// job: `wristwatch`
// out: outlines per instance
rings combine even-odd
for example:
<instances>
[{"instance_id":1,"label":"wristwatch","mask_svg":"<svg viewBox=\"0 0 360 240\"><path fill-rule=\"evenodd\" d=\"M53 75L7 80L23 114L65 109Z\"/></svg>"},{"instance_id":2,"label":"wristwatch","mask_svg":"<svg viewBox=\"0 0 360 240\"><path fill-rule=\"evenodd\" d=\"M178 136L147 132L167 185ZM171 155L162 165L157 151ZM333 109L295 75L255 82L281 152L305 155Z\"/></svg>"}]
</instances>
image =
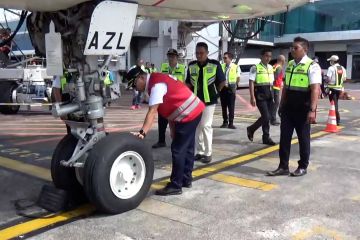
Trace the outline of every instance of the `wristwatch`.
<instances>
[{"instance_id":1,"label":"wristwatch","mask_svg":"<svg viewBox=\"0 0 360 240\"><path fill-rule=\"evenodd\" d=\"M145 139L146 135L146 134L142 128L139 132Z\"/></svg>"}]
</instances>

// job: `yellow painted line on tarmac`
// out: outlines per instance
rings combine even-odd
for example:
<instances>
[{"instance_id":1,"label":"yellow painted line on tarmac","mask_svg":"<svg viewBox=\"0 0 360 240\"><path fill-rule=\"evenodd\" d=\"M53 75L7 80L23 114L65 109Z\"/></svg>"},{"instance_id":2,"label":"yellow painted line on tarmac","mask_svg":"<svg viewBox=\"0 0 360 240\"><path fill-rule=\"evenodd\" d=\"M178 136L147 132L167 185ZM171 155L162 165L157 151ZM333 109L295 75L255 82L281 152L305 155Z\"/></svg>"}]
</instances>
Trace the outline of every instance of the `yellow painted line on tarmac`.
<instances>
[{"instance_id":1,"label":"yellow painted line on tarmac","mask_svg":"<svg viewBox=\"0 0 360 240\"><path fill-rule=\"evenodd\" d=\"M360 201L360 195L356 195L358 196L354 196L350 198L351 200L356 201Z\"/></svg>"},{"instance_id":2,"label":"yellow painted line on tarmac","mask_svg":"<svg viewBox=\"0 0 360 240\"><path fill-rule=\"evenodd\" d=\"M328 229L324 227L318 226L314 227L311 230L307 231L301 231L293 236L292 239L295 240L303 240L318 236L326 237L326 239L340 240L344 239L342 235L343 234L338 233L337 231Z\"/></svg>"},{"instance_id":3,"label":"yellow painted line on tarmac","mask_svg":"<svg viewBox=\"0 0 360 240\"><path fill-rule=\"evenodd\" d=\"M209 177L208 178L216 181L231 184L249 188L251 188L265 191L269 191L274 189L277 188L277 185L260 181L252 180L229 175L221 174L216 174Z\"/></svg>"},{"instance_id":4,"label":"yellow painted line on tarmac","mask_svg":"<svg viewBox=\"0 0 360 240\"><path fill-rule=\"evenodd\" d=\"M47 181L52 181L51 175L49 170L45 168L29 164L23 163L19 161L0 156L0 166L4 168L12 170L36 177Z\"/></svg>"},{"instance_id":5,"label":"yellow painted line on tarmac","mask_svg":"<svg viewBox=\"0 0 360 240\"><path fill-rule=\"evenodd\" d=\"M216 163L207 167L202 168L194 170L192 174L193 178L197 177L200 178L206 175L213 174L217 174L214 172L219 172L227 168L259 157L264 156L275 151L279 150L279 145L275 145L246 155L234 158L218 163ZM151 188L156 190L161 188L165 186L171 180L167 179L166 179L159 182L153 183L151 186ZM311 138L319 137L325 135L330 134L328 133L323 131L319 131L310 135ZM293 139L290 144L294 144L298 143L298 139ZM241 184L236 184L239 185Z\"/></svg>"},{"instance_id":6,"label":"yellow painted line on tarmac","mask_svg":"<svg viewBox=\"0 0 360 240\"><path fill-rule=\"evenodd\" d=\"M95 207L91 205L87 204L80 207L74 210L58 214L52 216L50 215L43 218L36 219L32 220L1 230L0 231L0 239L5 240L11 239L31 232L54 224L70 220L77 217L88 215L94 211Z\"/></svg>"}]
</instances>

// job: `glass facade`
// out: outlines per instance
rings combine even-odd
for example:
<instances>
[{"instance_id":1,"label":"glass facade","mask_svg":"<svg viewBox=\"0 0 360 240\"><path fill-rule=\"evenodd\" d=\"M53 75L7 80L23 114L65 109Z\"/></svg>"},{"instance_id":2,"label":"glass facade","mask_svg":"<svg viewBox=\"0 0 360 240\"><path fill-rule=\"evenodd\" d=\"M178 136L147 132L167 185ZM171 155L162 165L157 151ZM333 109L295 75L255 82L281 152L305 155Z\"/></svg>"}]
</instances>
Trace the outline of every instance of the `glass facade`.
<instances>
[{"instance_id":1,"label":"glass facade","mask_svg":"<svg viewBox=\"0 0 360 240\"><path fill-rule=\"evenodd\" d=\"M322 32L339 31L360 30L360 0L323 0L321 1L316 1L315 3L306 5L295 9L288 13L280 14L284 16L284 22L283 33L286 34L305 33Z\"/></svg>"},{"instance_id":2,"label":"glass facade","mask_svg":"<svg viewBox=\"0 0 360 240\"><path fill-rule=\"evenodd\" d=\"M321 0L300 7L292 10L287 13L283 13L273 16L271 16L269 21L265 26L264 30L257 36L253 39L264 41L273 42L275 37L279 37L285 34L310 33L321 32L341 31L360 30L360 0Z\"/></svg>"}]
</instances>

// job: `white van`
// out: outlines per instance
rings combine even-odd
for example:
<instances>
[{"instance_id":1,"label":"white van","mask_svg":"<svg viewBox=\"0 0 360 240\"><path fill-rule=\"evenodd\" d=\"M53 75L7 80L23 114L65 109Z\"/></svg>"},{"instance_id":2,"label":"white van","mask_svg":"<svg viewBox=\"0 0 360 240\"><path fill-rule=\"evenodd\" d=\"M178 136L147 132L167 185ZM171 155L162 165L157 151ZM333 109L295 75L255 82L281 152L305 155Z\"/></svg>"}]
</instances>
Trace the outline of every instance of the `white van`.
<instances>
[{"instance_id":1,"label":"white van","mask_svg":"<svg viewBox=\"0 0 360 240\"><path fill-rule=\"evenodd\" d=\"M238 65L240 66L241 72L240 83L239 81L238 86L239 88L248 87L249 85L249 75L251 67L259 63L260 63L261 59L259 58L240 58Z\"/></svg>"}]
</instances>

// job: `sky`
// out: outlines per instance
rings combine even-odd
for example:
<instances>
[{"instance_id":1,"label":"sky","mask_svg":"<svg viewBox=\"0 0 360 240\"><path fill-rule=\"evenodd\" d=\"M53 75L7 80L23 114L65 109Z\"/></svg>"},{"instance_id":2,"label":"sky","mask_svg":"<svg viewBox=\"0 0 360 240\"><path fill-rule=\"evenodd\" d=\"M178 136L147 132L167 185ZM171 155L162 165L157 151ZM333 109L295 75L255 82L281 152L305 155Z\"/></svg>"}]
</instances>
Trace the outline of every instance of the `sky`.
<instances>
[{"instance_id":1,"label":"sky","mask_svg":"<svg viewBox=\"0 0 360 240\"><path fill-rule=\"evenodd\" d=\"M16 15L7 11L3 11L5 10L2 8L0 8L0 21L1 23L5 23L5 15L3 14L6 14L6 18L8 22L11 21L18 19L19 17ZM21 10L11 10L20 14L21 12Z\"/></svg>"}]
</instances>

